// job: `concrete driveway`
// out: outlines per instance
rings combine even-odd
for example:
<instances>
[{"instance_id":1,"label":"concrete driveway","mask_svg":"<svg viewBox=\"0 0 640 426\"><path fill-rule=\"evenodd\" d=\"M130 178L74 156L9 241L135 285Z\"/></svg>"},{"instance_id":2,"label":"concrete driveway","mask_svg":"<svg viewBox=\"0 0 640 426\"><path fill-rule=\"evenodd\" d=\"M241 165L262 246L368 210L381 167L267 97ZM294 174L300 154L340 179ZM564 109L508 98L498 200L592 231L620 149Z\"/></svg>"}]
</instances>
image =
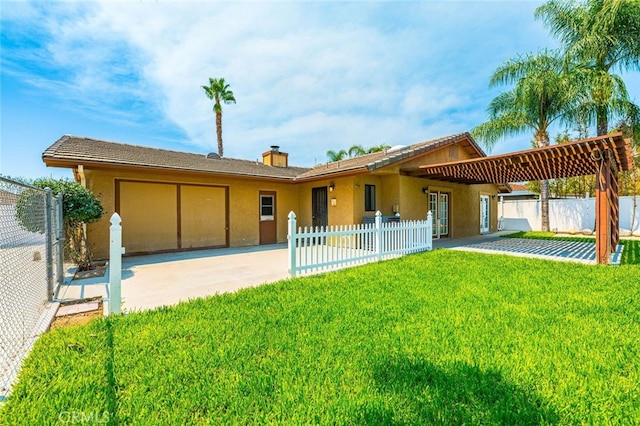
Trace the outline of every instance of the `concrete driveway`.
<instances>
[{"instance_id":1,"label":"concrete driveway","mask_svg":"<svg viewBox=\"0 0 640 426\"><path fill-rule=\"evenodd\" d=\"M130 257L123 258L122 293L124 310L129 311L145 310L198 298L260 285L288 278L287 251L286 243L277 245L220 249ZM443 248L541 258L558 261L574 261L593 264L595 257L595 243L585 243L499 238L510 230L497 233L466 238L433 240L434 249ZM70 281L60 288L56 298L61 301L87 298L97 296L108 297L107 286L108 277ZM619 262L620 250L612 260Z\"/></svg>"},{"instance_id":2,"label":"concrete driveway","mask_svg":"<svg viewBox=\"0 0 640 426\"><path fill-rule=\"evenodd\" d=\"M122 289L123 309L130 312L155 308L160 306L176 304L190 299L238 290L288 278L287 267L287 244L278 245L207 250L131 257L124 257L122 263ZM106 297L108 276L72 281L61 287L56 297L60 300L69 300L99 296Z\"/></svg>"}]
</instances>

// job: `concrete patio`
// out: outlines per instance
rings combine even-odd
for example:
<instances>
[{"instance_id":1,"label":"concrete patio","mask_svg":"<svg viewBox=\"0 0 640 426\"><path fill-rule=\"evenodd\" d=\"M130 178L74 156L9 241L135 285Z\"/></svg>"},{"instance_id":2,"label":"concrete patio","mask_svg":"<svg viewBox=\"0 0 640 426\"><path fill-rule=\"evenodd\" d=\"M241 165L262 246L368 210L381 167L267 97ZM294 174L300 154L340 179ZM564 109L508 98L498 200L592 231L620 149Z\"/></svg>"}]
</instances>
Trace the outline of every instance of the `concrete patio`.
<instances>
[{"instance_id":1,"label":"concrete patio","mask_svg":"<svg viewBox=\"0 0 640 426\"><path fill-rule=\"evenodd\" d=\"M434 240L434 248L449 248L454 250L478 252L492 254L505 254L520 257L537 258L558 261L566 261L590 264L596 264L596 253L595 242L583 242L510 238L502 238L501 236L513 233L513 231L502 231L492 234L460 239ZM619 265L623 246L619 244L616 251L612 256L611 265Z\"/></svg>"},{"instance_id":2,"label":"concrete patio","mask_svg":"<svg viewBox=\"0 0 640 426\"><path fill-rule=\"evenodd\" d=\"M288 278L287 248L285 244L265 246L219 249L129 257L123 258L122 287L123 309L130 312L175 304L195 298L236 291L243 288L252 287ZM571 242L502 238L500 237L513 231L503 231L497 233L457 239L439 239L433 241L433 249L446 248L456 250L539 258L557 261L570 261L591 264L595 264L595 242ZM87 298L99 296L108 297L107 283L109 276L79 280L67 280L57 293L57 299L61 301ZM620 249L613 257L614 264L620 257Z\"/></svg>"}]
</instances>

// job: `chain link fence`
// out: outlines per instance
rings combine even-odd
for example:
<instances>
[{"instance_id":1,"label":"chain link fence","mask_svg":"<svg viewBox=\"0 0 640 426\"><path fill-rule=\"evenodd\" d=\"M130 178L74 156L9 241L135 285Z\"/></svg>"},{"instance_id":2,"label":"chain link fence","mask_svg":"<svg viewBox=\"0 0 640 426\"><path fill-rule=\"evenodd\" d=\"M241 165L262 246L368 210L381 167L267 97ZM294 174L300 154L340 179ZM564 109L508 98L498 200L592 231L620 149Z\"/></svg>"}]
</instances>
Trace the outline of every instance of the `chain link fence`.
<instances>
[{"instance_id":1,"label":"chain link fence","mask_svg":"<svg viewBox=\"0 0 640 426\"><path fill-rule=\"evenodd\" d=\"M15 379L22 360L28 353L38 336L47 329L57 308L52 302L54 293L63 280L64 271L63 258L62 197L53 197L51 191L40 189L0 177L0 402L6 398Z\"/></svg>"}]
</instances>

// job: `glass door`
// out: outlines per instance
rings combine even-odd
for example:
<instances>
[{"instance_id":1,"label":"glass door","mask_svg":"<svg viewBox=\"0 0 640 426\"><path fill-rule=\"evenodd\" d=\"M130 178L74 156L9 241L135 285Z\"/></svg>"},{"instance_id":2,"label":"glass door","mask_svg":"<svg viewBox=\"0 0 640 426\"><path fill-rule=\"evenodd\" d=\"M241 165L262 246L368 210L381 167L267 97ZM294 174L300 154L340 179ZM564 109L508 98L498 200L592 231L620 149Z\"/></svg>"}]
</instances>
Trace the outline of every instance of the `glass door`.
<instances>
[{"instance_id":1,"label":"glass door","mask_svg":"<svg viewBox=\"0 0 640 426\"><path fill-rule=\"evenodd\" d=\"M441 236L448 236L449 232L449 193L439 193L439 213L440 227L439 232Z\"/></svg>"},{"instance_id":2,"label":"glass door","mask_svg":"<svg viewBox=\"0 0 640 426\"><path fill-rule=\"evenodd\" d=\"M438 192L433 192L429 194L429 210L432 214L432 236L435 238L439 238L439 231L438 210Z\"/></svg>"},{"instance_id":3,"label":"glass door","mask_svg":"<svg viewBox=\"0 0 640 426\"><path fill-rule=\"evenodd\" d=\"M485 195L481 195L480 202L480 233L482 234L490 232L489 227L490 229L490 219L489 208L490 210L489 196Z\"/></svg>"},{"instance_id":4,"label":"glass door","mask_svg":"<svg viewBox=\"0 0 640 426\"><path fill-rule=\"evenodd\" d=\"M449 193L435 192L429 192L429 209L432 214L432 234L434 238L438 238L449 235Z\"/></svg>"}]
</instances>

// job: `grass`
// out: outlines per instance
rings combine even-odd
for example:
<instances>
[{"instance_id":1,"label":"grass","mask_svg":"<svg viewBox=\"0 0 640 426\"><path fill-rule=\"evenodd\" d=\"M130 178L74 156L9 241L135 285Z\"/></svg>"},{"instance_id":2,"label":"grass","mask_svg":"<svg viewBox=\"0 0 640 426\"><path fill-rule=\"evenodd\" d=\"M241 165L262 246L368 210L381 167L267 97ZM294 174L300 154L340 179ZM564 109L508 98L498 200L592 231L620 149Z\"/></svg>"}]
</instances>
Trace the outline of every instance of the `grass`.
<instances>
[{"instance_id":1,"label":"grass","mask_svg":"<svg viewBox=\"0 0 640 426\"><path fill-rule=\"evenodd\" d=\"M0 424L50 424L84 416L111 424L453 424L634 424L640 423L640 338L639 266L606 267L442 250L431 252L324 275L286 281L160 309L94 321L88 325L55 330L39 339L21 372L17 386L0 413Z\"/></svg>"},{"instance_id":2,"label":"grass","mask_svg":"<svg viewBox=\"0 0 640 426\"><path fill-rule=\"evenodd\" d=\"M520 231L511 234L503 235L503 237L512 238L537 239L547 240L570 241L585 242L583 241L595 242L595 237L581 237L559 236L551 232L529 231ZM624 247L621 258L621 265L640 265L640 240L636 239L620 239L620 242Z\"/></svg>"}]
</instances>

